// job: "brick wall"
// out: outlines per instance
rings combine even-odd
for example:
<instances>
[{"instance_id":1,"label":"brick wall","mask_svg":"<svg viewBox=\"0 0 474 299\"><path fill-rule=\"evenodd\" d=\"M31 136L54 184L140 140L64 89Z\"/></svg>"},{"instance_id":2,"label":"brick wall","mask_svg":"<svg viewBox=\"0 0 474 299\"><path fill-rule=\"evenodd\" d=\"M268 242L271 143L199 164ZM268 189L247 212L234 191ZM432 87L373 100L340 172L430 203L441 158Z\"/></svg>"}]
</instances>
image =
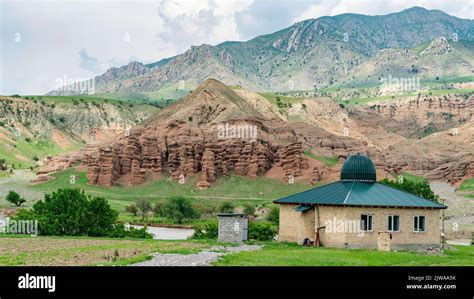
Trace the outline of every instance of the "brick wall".
<instances>
[{"instance_id":1,"label":"brick wall","mask_svg":"<svg viewBox=\"0 0 474 299\"><path fill-rule=\"evenodd\" d=\"M400 232L391 232L390 249L419 249L440 244L440 210L434 209L381 208L359 207L317 206L313 209L303 213L294 211L295 205L280 205L280 221L279 240L284 241L302 243L306 237L314 241L316 227L327 226L320 233L321 242L323 246L331 247L378 248L378 232L388 232L388 215L396 215L400 216ZM363 232L353 229L360 224L361 214L373 214L373 230L369 232ZM413 232L413 222L414 216L425 216L425 232ZM332 227L332 232L328 224L337 225L338 221L346 225L343 231L337 230Z\"/></svg>"}]
</instances>

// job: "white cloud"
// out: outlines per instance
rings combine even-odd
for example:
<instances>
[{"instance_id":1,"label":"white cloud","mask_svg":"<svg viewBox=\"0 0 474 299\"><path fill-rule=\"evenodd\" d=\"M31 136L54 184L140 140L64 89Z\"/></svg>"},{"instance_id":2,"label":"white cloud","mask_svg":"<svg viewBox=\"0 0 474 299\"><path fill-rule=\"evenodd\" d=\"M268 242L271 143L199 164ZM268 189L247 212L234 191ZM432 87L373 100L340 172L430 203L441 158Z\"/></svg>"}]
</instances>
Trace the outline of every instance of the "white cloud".
<instances>
[{"instance_id":1,"label":"white cloud","mask_svg":"<svg viewBox=\"0 0 474 299\"><path fill-rule=\"evenodd\" d=\"M312 18L317 18L323 16L332 16L347 13L355 13L371 15L381 15L396 12L415 6L420 6L429 9L438 9L460 18L470 19L474 19L474 1L470 0L449 0L387 0L383 1L377 0L357 0L357 4L356 6L353 0L327 0L319 3L310 5L307 10L306 10L292 20L296 22Z\"/></svg>"},{"instance_id":2,"label":"white cloud","mask_svg":"<svg viewBox=\"0 0 474 299\"><path fill-rule=\"evenodd\" d=\"M394 0L390 1L372 0L344 0L192 0L103 1L73 0L61 1L47 0L15 2L0 0L0 41L1 45L0 62L0 94L38 94L47 92L55 87L56 79L65 75L72 78L90 77L101 73L110 67L123 65L133 60L148 63L179 54L188 49L191 45L214 44L229 40L243 40L282 29L299 20L348 12L371 14L382 14L394 12L416 5L432 9L440 9L450 14L464 18L474 18L474 0ZM22 42L15 42L15 33L21 33Z\"/></svg>"},{"instance_id":3,"label":"white cloud","mask_svg":"<svg viewBox=\"0 0 474 299\"><path fill-rule=\"evenodd\" d=\"M235 19L235 14L247 9L253 2L253 0L222 0L190 1L163 0L160 4L158 10L160 16L164 24L164 29L158 35L159 39L163 42L179 51L184 51L191 45L199 45L204 43L211 44L216 44L228 40L240 40L240 36L238 30Z\"/></svg>"}]
</instances>

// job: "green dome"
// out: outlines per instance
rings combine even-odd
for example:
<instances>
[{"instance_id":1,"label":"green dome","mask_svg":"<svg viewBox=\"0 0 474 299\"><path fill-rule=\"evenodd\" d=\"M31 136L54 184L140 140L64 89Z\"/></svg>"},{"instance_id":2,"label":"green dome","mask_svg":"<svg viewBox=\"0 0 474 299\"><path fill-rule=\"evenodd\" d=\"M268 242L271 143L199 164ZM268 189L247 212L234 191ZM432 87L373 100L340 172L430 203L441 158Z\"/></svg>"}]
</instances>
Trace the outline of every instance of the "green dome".
<instances>
[{"instance_id":1,"label":"green dome","mask_svg":"<svg viewBox=\"0 0 474 299\"><path fill-rule=\"evenodd\" d=\"M344 163L341 170L340 177L340 181L352 181L375 182L376 180L376 170L374 165L372 161L368 157L363 155L357 154L348 157Z\"/></svg>"}]
</instances>

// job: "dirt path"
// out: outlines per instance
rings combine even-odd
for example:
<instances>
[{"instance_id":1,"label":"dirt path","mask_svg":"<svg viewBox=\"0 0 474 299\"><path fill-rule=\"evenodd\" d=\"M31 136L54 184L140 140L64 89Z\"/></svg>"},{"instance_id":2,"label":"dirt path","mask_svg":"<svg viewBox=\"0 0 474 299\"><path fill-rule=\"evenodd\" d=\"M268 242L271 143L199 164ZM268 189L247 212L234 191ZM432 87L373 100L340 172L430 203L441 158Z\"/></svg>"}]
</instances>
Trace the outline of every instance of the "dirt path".
<instances>
[{"instance_id":1,"label":"dirt path","mask_svg":"<svg viewBox=\"0 0 474 299\"><path fill-rule=\"evenodd\" d=\"M21 196L29 201L36 199L43 199L43 193L34 189L29 187L30 185L30 181L36 178L36 174L29 170L23 169L15 170L12 174L7 177L0 178L0 205L5 205L7 204L4 199L9 191L13 190L20 194Z\"/></svg>"},{"instance_id":2,"label":"dirt path","mask_svg":"<svg viewBox=\"0 0 474 299\"><path fill-rule=\"evenodd\" d=\"M238 252L243 251L252 251L259 250L264 246L256 245L248 245L245 244L235 247L215 246L208 250L202 251L196 254L161 254L157 253L153 254L153 258L151 260L139 263L134 264L131 266L211 266L213 262L218 260L222 256L226 254Z\"/></svg>"},{"instance_id":3,"label":"dirt path","mask_svg":"<svg viewBox=\"0 0 474 299\"><path fill-rule=\"evenodd\" d=\"M444 182L431 182L430 185L435 194L438 194L441 198L445 200L445 205L449 206L445 213L445 225L446 231L451 230L457 226L459 230L463 229L472 230L474 229L474 200L460 195L456 193L455 188L449 184Z\"/></svg>"}]
</instances>

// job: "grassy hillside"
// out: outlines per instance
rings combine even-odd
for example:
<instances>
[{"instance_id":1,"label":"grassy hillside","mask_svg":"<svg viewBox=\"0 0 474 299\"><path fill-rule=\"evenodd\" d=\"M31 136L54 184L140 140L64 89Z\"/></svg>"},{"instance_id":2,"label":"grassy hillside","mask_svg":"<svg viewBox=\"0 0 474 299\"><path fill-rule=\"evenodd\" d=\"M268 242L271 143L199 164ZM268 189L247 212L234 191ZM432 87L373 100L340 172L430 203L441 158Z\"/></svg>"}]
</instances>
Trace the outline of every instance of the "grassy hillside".
<instances>
[{"instance_id":1,"label":"grassy hillside","mask_svg":"<svg viewBox=\"0 0 474 299\"><path fill-rule=\"evenodd\" d=\"M469 194L473 197L474 197L474 178L472 178L464 181L459 188L460 191L465 192Z\"/></svg>"},{"instance_id":2,"label":"grassy hillside","mask_svg":"<svg viewBox=\"0 0 474 299\"><path fill-rule=\"evenodd\" d=\"M18 168L24 168L37 165L36 161L50 155L55 155L76 150L93 141L96 135L100 138L107 138L124 128L136 125L160 109L145 101L136 102L129 100L108 99L97 95L78 95L76 96L24 96L0 97L0 158L5 159L8 165L13 165Z\"/></svg>"},{"instance_id":3,"label":"grassy hillside","mask_svg":"<svg viewBox=\"0 0 474 299\"><path fill-rule=\"evenodd\" d=\"M71 145L65 148L61 147L55 143L44 140L34 140L22 138L12 142L0 139L0 157L6 160L6 164L10 165L14 165L15 168L28 168L37 165L36 160L39 160L47 156L59 154L76 150L82 147L84 144L76 143L71 143Z\"/></svg>"},{"instance_id":4,"label":"grassy hillside","mask_svg":"<svg viewBox=\"0 0 474 299\"><path fill-rule=\"evenodd\" d=\"M113 208L121 212L124 211L125 206L132 204L138 199L144 198L150 200L152 203L161 202L170 197L176 195L182 195L193 199L193 202L198 205L209 206L217 206L221 204L225 201L231 201L237 206L242 206L248 202L254 205L268 203L275 199L291 194L311 188L312 186L305 184L295 183L294 185L282 184L281 181L262 177L255 180L235 175L231 175L226 178L220 177L210 188L203 190L197 190L195 186L198 178L196 177L189 177L186 183L182 185L177 182L171 180L166 176L159 180L138 186L121 186L107 187L91 185L87 184L86 172L79 172L72 168L52 175L57 179L45 183L33 186L32 188L38 191L45 192L52 192L59 188L79 188L85 190L87 194L95 196L102 196L108 199ZM74 185L70 184L70 175L74 175L77 177Z\"/></svg>"}]
</instances>

